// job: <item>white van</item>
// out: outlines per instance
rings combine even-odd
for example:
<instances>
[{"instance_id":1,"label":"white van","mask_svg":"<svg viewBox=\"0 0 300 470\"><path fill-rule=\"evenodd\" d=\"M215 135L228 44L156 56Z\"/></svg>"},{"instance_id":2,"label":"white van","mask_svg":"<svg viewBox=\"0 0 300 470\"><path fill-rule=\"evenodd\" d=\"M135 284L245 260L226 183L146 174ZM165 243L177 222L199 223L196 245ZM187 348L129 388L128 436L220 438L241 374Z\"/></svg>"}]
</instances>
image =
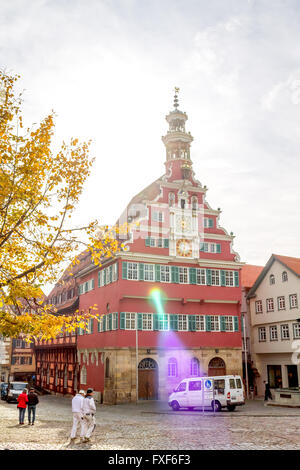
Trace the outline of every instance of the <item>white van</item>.
<instances>
[{"instance_id":1,"label":"white van","mask_svg":"<svg viewBox=\"0 0 300 470\"><path fill-rule=\"evenodd\" d=\"M227 376L204 377L199 377L187 378L181 381L177 387L170 395L168 400L168 404L175 412L182 408L186 408L192 410L195 408L211 408L217 411L221 411L221 409L226 407L230 411L234 411L236 406L240 406L245 404L244 389L241 377L236 375L225 375Z\"/></svg>"}]
</instances>

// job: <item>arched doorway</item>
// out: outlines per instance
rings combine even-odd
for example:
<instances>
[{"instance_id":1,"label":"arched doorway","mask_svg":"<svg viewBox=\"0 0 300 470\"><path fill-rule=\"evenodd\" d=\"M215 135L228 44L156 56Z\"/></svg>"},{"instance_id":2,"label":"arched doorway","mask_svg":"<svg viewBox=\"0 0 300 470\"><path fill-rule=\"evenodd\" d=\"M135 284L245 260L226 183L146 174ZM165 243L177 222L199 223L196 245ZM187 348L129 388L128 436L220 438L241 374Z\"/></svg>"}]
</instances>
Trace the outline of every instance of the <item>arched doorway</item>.
<instances>
[{"instance_id":1,"label":"arched doorway","mask_svg":"<svg viewBox=\"0 0 300 470\"><path fill-rule=\"evenodd\" d=\"M145 358L139 363L138 368L138 398L146 400L154 400L158 399L158 366L155 360L151 358Z\"/></svg>"},{"instance_id":2,"label":"arched doorway","mask_svg":"<svg viewBox=\"0 0 300 470\"><path fill-rule=\"evenodd\" d=\"M208 369L208 376L219 376L226 375L226 366L224 360L219 357L215 357L209 362Z\"/></svg>"}]
</instances>

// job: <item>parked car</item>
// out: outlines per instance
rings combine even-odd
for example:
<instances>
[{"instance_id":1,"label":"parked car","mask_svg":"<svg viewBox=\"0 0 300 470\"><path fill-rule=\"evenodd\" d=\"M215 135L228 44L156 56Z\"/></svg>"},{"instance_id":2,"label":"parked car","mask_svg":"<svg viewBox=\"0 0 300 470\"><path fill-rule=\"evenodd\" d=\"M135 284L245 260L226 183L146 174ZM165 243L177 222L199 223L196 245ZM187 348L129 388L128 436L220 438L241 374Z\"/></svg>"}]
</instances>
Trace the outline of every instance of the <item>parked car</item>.
<instances>
[{"instance_id":1,"label":"parked car","mask_svg":"<svg viewBox=\"0 0 300 470\"><path fill-rule=\"evenodd\" d=\"M1 400L5 400L6 399L7 389L8 387L8 383L4 382L2 382L0 386L0 388Z\"/></svg>"},{"instance_id":2,"label":"parked car","mask_svg":"<svg viewBox=\"0 0 300 470\"><path fill-rule=\"evenodd\" d=\"M228 375L227 376L205 377L196 377L184 379L170 395L168 400L168 404L175 412L183 408L187 408L192 411L195 408L211 408L216 411L221 411L222 408L226 408L230 411L234 411L237 406L245 405L243 382L240 376Z\"/></svg>"},{"instance_id":3,"label":"parked car","mask_svg":"<svg viewBox=\"0 0 300 470\"><path fill-rule=\"evenodd\" d=\"M19 396L26 387L27 389L28 384L25 382L19 382L15 381L17 382L11 382L9 383L6 397L6 400L8 403L13 402L17 402L17 400Z\"/></svg>"}]
</instances>

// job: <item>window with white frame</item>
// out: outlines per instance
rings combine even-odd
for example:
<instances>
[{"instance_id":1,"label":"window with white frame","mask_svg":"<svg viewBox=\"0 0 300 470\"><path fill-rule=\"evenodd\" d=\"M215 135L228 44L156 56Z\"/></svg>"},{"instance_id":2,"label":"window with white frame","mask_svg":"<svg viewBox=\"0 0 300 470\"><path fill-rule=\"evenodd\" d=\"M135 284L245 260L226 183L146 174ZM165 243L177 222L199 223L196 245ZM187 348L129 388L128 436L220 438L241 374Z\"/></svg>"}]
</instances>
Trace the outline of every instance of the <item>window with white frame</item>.
<instances>
[{"instance_id":1,"label":"window with white frame","mask_svg":"<svg viewBox=\"0 0 300 470\"><path fill-rule=\"evenodd\" d=\"M293 326L293 335L294 339L299 339L300 337L300 322L298 323L294 323Z\"/></svg>"},{"instance_id":2,"label":"window with white frame","mask_svg":"<svg viewBox=\"0 0 300 470\"><path fill-rule=\"evenodd\" d=\"M112 328L113 330L117 330L118 329L117 318L117 314L116 312L112 314Z\"/></svg>"},{"instance_id":3,"label":"window with white frame","mask_svg":"<svg viewBox=\"0 0 300 470\"><path fill-rule=\"evenodd\" d=\"M188 268L184 267L179 267L179 283L187 284L188 282Z\"/></svg>"},{"instance_id":4,"label":"window with white frame","mask_svg":"<svg viewBox=\"0 0 300 470\"><path fill-rule=\"evenodd\" d=\"M259 342L265 342L266 340L266 328L264 327L259 327L258 330L258 334Z\"/></svg>"},{"instance_id":5,"label":"window with white frame","mask_svg":"<svg viewBox=\"0 0 300 470\"><path fill-rule=\"evenodd\" d=\"M225 285L228 286L234 286L234 271L227 271L226 269L225 274Z\"/></svg>"},{"instance_id":6,"label":"window with white frame","mask_svg":"<svg viewBox=\"0 0 300 470\"><path fill-rule=\"evenodd\" d=\"M118 265L119 264L115 263L114 262L113 267L112 280L113 282L117 281L118 273Z\"/></svg>"},{"instance_id":7,"label":"window with white frame","mask_svg":"<svg viewBox=\"0 0 300 470\"><path fill-rule=\"evenodd\" d=\"M213 228L214 224L214 220L211 218L204 217L204 228Z\"/></svg>"},{"instance_id":8,"label":"window with white frame","mask_svg":"<svg viewBox=\"0 0 300 470\"><path fill-rule=\"evenodd\" d=\"M274 300L273 298L269 298L267 299L266 300L267 312L275 311L274 310Z\"/></svg>"},{"instance_id":9,"label":"window with white frame","mask_svg":"<svg viewBox=\"0 0 300 470\"><path fill-rule=\"evenodd\" d=\"M196 358L192 358L191 361L191 368L190 373L191 371L191 376L196 376L197 378L200 374L200 369L199 360Z\"/></svg>"},{"instance_id":10,"label":"window with white frame","mask_svg":"<svg viewBox=\"0 0 300 470\"><path fill-rule=\"evenodd\" d=\"M128 266L127 277L129 280L138 280L138 264L136 263L128 262Z\"/></svg>"},{"instance_id":11,"label":"window with white frame","mask_svg":"<svg viewBox=\"0 0 300 470\"><path fill-rule=\"evenodd\" d=\"M278 340L278 336L277 325L274 325L269 327L270 333L270 341L276 341Z\"/></svg>"},{"instance_id":12,"label":"window with white frame","mask_svg":"<svg viewBox=\"0 0 300 470\"><path fill-rule=\"evenodd\" d=\"M297 294L292 294L289 296L290 302L290 308L297 308L298 306L297 298Z\"/></svg>"},{"instance_id":13,"label":"window with white frame","mask_svg":"<svg viewBox=\"0 0 300 470\"><path fill-rule=\"evenodd\" d=\"M130 313L126 312L125 317L125 329L128 330L135 330L136 328L136 313Z\"/></svg>"},{"instance_id":14,"label":"window with white frame","mask_svg":"<svg viewBox=\"0 0 300 470\"><path fill-rule=\"evenodd\" d=\"M255 301L255 309L256 313L263 313L263 305L261 300L257 300L259 301Z\"/></svg>"},{"instance_id":15,"label":"window with white frame","mask_svg":"<svg viewBox=\"0 0 300 470\"><path fill-rule=\"evenodd\" d=\"M163 239L162 238L158 238L157 241L157 246L158 248L162 248L163 246Z\"/></svg>"},{"instance_id":16,"label":"window with white frame","mask_svg":"<svg viewBox=\"0 0 300 470\"><path fill-rule=\"evenodd\" d=\"M142 316L142 329L145 330L151 330L153 329L152 322L152 314L150 313L143 313Z\"/></svg>"},{"instance_id":17,"label":"window with white frame","mask_svg":"<svg viewBox=\"0 0 300 470\"><path fill-rule=\"evenodd\" d=\"M168 361L168 377L177 377L178 373L178 367L176 358L170 358Z\"/></svg>"},{"instance_id":18,"label":"window with white frame","mask_svg":"<svg viewBox=\"0 0 300 470\"><path fill-rule=\"evenodd\" d=\"M278 310L284 310L285 308L285 296L280 296L277 298L278 304Z\"/></svg>"},{"instance_id":19,"label":"window with white frame","mask_svg":"<svg viewBox=\"0 0 300 470\"><path fill-rule=\"evenodd\" d=\"M220 331L220 317L215 315L211 315L210 317L211 325L211 331Z\"/></svg>"},{"instance_id":20,"label":"window with white frame","mask_svg":"<svg viewBox=\"0 0 300 470\"><path fill-rule=\"evenodd\" d=\"M206 270L204 269L198 269L197 267L196 274L196 280L197 284L201 285L205 285L206 283Z\"/></svg>"},{"instance_id":21,"label":"window with white frame","mask_svg":"<svg viewBox=\"0 0 300 470\"><path fill-rule=\"evenodd\" d=\"M158 328L160 331L164 330L168 330L169 328L169 315L167 314L159 314L158 317Z\"/></svg>"},{"instance_id":22,"label":"window with white frame","mask_svg":"<svg viewBox=\"0 0 300 470\"><path fill-rule=\"evenodd\" d=\"M211 270L211 285L218 285L216 286L220 285L220 271L218 270Z\"/></svg>"},{"instance_id":23,"label":"window with white frame","mask_svg":"<svg viewBox=\"0 0 300 470\"><path fill-rule=\"evenodd\" d=\"M225 324L225 330L228 331L234 331L233 318L232 316L224 316Z\"/></svg>"},{"instance_id":24,"label":"window with white frame","mask_svg":"<svg viewBox=\"0 0 300 470\"><path fill-rule=\"evenodd\" d=\"M87 383L87 374L86 367L83 365L81 369L80 376L80 380L81 384L82 384L86 385Z\"/></svg>"},{"instance_id":25,"label":"window with white frame","mask_svg":"<svg viewBox=\"0 0 300 470\"><path fill-rule=\"evenodd\" d=\"M164 216L163 212L157 211L153 211L152 216L153 214L153 221L156 222L163 222L164 220Z\"/></svg>"},{"instance_id":26,"label":"window with white frame","mask_svg":"<svg viewBox=\"0 0 300 470\"><path fill-rule=\"evenodd\" d=\"M281 325L281 339L284 340L289 340L290 338L289 326L288 324L285 324Z\"/></svg>"},{"instance_id":27,"label":"window with white frame","mask_svg":"<svg viewBox=\"0 0 300 470\"><path fill-rule=\"evenodd\" d=\"M285 271L283 272L282 273L282 282L284 282L288 281L288 275L286 271Z\"/></svg>"},{"instance_id":28,"label":"window with white frame","mask_svg":"<svg viewBox=\"0 0 300 470\"><path fill-rule=\"evenodd\" d=\"M196 331L205 331L205 320L203 315L195 315L195 325Z\"/></svg>"},{"instance_id":29,"label":"window with white frame","mask_svg":"<svg viewBox=\"0 0 300 470\"><path fill-rule=\"evenodd\" d=\"M154 281L155 277L154 276L154 265L150 264L145 264L144 267L144 280L147 281Z\"/></svg>"},{"instance_id":30,"label":"window with white frame","mask_svg":"<svg viewBox=\"0 0 300 470\"><path fill-rule=\"evenodd\" d=\"M188 326L187 315L178 314L178 330L181 331L186 331L188 330Z\"/></svg>"},{"instance_id":31,"label":"window with white frame","mask_svg":"<svg viewBox=\"0 0 300 470\"><path fill-rule=\"evenodd\" d=\"M275 277L272 273L269 278L270 284L271 285L275 284Z\"/></svg>"},{"instance_id":32,"label":"window with white frame","mask_svg":"<svg viewBox=\"0 0 300 470\"><path fill-rule=\"evenodd\" d=\"M160 268L160 281L163 282L170 282L170 268L169 266L161 265Z\"/></svg>"}]
</instances>

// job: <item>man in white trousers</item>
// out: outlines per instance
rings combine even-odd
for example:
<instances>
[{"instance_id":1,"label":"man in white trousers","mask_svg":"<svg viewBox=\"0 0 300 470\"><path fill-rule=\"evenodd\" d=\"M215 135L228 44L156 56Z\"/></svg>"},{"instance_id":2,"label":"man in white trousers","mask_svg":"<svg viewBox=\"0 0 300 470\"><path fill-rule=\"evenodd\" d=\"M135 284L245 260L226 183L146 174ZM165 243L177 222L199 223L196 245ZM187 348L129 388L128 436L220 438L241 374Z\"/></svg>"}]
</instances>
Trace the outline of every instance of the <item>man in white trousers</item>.
<instances>
[{"instance_id":1,"label":"man in white trousers","mask_svg":"<svg viewBox=\"0 0 300 470\"><path fill-rule=\"evenodd\" d=\"M83 414L83 408L85 392L84 390L81 390L73 397L72 402L73 424L70 437L70 443L73 443L75 441L78 424L80 424L80 436L82 440L84 435Z\"/></svg>"},{"instance_id":2,"label":"man in white trousers","mask_svg":"<svg viewBox=\"0 0 300 470\"><path fill-rule=\"evenodd\" d=\"M84 433L84 437L83 442L89 442L96 425L95 412L96 414L96 406L93 397L93 389L89 388L87 391L86 396L83 403L83 417Z\"/></svg>"}]
</instances>

